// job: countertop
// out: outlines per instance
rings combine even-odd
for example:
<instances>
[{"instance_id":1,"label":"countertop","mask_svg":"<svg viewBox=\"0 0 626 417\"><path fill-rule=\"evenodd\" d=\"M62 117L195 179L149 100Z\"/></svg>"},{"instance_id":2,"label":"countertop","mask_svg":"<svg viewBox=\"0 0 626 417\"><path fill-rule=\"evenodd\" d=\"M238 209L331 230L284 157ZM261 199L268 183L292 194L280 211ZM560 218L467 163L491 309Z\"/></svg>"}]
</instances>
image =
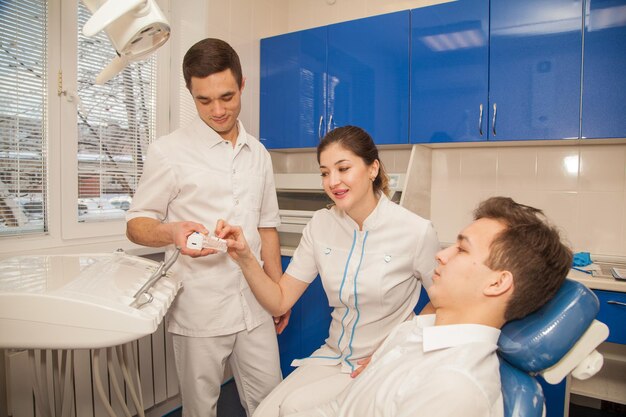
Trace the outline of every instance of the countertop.
<instances>
[{"instance_id":1,"label":"countertop","mask_svg":"<svg viewBox=\"0 0 626 417\"><path fill-rule=\"evenodd\" d=\"M610 277L598 276L594 276L575 270L571 270L567 277L580 282L591 289L603 290L621 292L626 292L626 281L620 281Z\"/></svg>"},{"instance_id":2,"label":"countertop","mask_svg":"<svg viewBox=\"0 0 626 417\"><path fill-rule=\"evenodd\" d=\"M293 255L295 251L296 247L288 246L281 246L280 248L282 257L283 256L293 256Z\"/></svg>"}]
</instances>

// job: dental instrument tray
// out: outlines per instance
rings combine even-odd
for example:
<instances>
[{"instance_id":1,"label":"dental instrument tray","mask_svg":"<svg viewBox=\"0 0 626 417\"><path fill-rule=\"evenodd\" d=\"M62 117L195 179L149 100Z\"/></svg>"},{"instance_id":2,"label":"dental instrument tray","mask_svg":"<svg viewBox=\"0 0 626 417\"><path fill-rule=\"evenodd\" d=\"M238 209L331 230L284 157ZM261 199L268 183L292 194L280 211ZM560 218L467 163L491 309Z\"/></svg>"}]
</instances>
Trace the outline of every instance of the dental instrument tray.
<instances>
[{"instance_id":1,"label":"dental instrument tray","mask_svg":"<svg viewBox=\"0 0 626 417\"><path fill-rule=\"evenodd\" d=\"M611 273L613 277L617 280L624 281L626 281L626 268L621 267L623 268L612 267L611 269Z\"/></svg>"},{"instance_id":2,"label":"dental instrument tray","mask_svg":"<svg viewBox=\"0 0 626 417\"><path fill-rule=\"evenodd\" d=\"M178 250L168 261L161 263L123 253L66 255L38 255L13 257L0 261L0 348L51 349L65 349L98 348L119 345L153 333L161 322L181 286L167 271L178 255Z\"/></svg>"},{"instance_id":3,"label":"dental instrument tray","mask_svg":"<svg viewBox=\"0 0 626 417\"><path fill-rule=\"evenodd\" d=\"M619 281L626 281L626 263L622 262L623 261L617 262L609 262L602 260L594 262L595 268L591 270L593 276L596 277L613 279Z\"/></svg>"}]
</instances>

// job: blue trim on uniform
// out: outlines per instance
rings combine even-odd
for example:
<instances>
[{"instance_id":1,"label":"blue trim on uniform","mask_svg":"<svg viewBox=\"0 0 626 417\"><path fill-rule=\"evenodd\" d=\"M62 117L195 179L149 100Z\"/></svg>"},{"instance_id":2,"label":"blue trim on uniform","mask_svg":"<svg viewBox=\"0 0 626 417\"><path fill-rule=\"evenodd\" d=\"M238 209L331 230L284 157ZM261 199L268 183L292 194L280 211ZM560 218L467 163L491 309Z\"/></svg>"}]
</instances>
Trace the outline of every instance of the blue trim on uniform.
<instances>
[{"instance_id":1,"label":"blue trim on uniform","mask_svg":"<svg viewBox=\"0 0 626 417\"><path fill-rule=\"evenodd\" d=\"M358 275L363 258L364 254L364 249L367 238L369 232L366 232L363 241L361 251L361 255L357 269L355 273L354 282L354 287L355 307L357 312L357 316L355 321L352 327L352 332L349 343L349 349L350 353L344 358L344 362L346 362L351 368L354 372L354 366L348 359L353 355L352 343L354 336L356 327L358 323L360 316L360 311L358 305L357 282Z\"/></svg>"},{"instance_id":2,"label":"blue trim on uniform","mask_svg":"<svg viewBox=\"0 0 626 417\"><path fill-rule=\"evenodd\" d=\"M345 265L344 272L341 285L340 286L339 299L342 304L346 307L346 311L341 321L342 331L337 343L337 348L339 352L338 356L320 356L314 355L308 357L310 358L338 359L342 356L340 347L340 343L345 333L345 328L343 324L344 320L348 314L350 310L349 306L344 303L341 298L342 292L344 286L348 268L353 251L355 247L356 241L356 229L353 234L353 241L351 249Z\"/></svg>"}]
</instances>

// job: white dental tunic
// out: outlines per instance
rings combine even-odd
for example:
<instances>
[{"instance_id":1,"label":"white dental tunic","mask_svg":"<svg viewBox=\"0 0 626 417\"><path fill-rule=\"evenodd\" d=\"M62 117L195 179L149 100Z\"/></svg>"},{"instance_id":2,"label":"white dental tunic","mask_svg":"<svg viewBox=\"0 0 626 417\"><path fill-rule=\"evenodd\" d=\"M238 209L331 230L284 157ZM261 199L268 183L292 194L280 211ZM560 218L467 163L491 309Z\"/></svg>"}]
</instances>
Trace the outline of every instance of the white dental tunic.
<instances>
[{"instance_id":1,"label":"white dental tunic","mask_svg":"<svg viewBox=\"0 0 626 417\"><path fill-rule=\"evenodd\" d=\"M481 417L503 417L504 410L499 371L499 362L496 352L500 330L492 327L474 324L445 325L434 326L435 315L416 316L411 320L398 326L374 355L370 364L352 385L331 402L288 417L345 417L360 416L383 417L448 416Z\"/></svg>"},{"instance_id":2,"label":"white dental tunic","mask_svg":"<svg viewBox=\"0 0 626 417\"><path fill-rule=\"evenodd\" d=\"M435 255L439 248L439 242L431 222L390 201L383 194L374 210L364 222L361 231L355 221L336 207L317 211L304 230L301 241L294 254L286 273L299 280L309 283L319 274L330 304L333 309L329 335L324 344L308 358L296 360L291 365L298 366L306 363L325 365L341 364L342 372L351 372L358 367L357 360L371 356L395 326L411 317L418 300L422 282L428 289L436 265Z\"/></svg>"},{"instance_id":3,"label":"white dental tunic","mask_svg":"<svg viewBox=\"0 0 626 417\"><path fill-rule=\"evenodd\" d=\"M154 142L150 146L142 177L126 218L146 217L165 222L194 221L202 224L211 232L220 218L241 226L252 251L260 259L261 242L258 227L277 227L280 223L271 159L269 153L258 140L246 133L242 123L238 122L239 132L235 148L196 116L190 124ZM212 337L253 329L271 318L254 297L238 265L226 253L196 258L180 256L172 268L174 276L182 278L184 287L178 294L171 309L168 330L173 333L195 337ZM174 248L171 244L166 251L166 256L173 254Z\"/></svg>"}]
</instances>

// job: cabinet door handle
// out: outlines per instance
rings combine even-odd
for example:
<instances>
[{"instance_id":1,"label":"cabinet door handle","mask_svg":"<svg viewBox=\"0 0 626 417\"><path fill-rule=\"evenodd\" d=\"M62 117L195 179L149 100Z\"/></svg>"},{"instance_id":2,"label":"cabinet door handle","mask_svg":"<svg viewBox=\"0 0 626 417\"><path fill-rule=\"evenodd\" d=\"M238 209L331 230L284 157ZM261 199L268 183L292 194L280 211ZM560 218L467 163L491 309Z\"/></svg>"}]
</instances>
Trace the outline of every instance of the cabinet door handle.
<instances>
[{"instance_id":1,"label":"cabinet door handle","mask_svg":"<svg viewBox=\"0 0 626 417\"><path fill-rule=\"evenodd\" d=\"M321 132L323 119L323 116L320 116L318 127L318 139L321 140L322 136Z\"/></svg>"},{"instance_id":2,"label":"cabinet door handle","mask_svg":"<svg viewBox=\"0 0 626 417\"><path fill-rule=\"evenodd\" d=\"M496 123L497 109L497 105L495 102L493 105L493 109L492 128L492 132L495 137L496 135Z\"/></svg>"},{"instance_id":3,"label":"cabinet door handle","mask_svg":"<svg viewBox=\"0 0 626 417\"><path fill-rule=\"evenodd\" d=\"M329 118L328 128L327 129L327 133L331 131L333 129L332 125L333 121L333 115L331 114Z\"/></svg>"},{"instance_id":4,"label":"cabinet door handle","mask_svg":"<svg viewBox=\"0 0 626 417\"><path fill-rule=\"evenodd\" d=\"M608 303L606 304L612 304L626 307L626 303L618 301L610 300L606 302Z\"/></svg>"},{"instance_id":5,"label":"cabinet door handle","mask_svg":"<svg viewBox=\"0 0 626 417\"><path fill-rule=\"evenodd\" d=\"M483 104L481 103L479 107L479 125L478 123L479 135L482 136L483 134L482 124L483 114Z\"/></svg>"}]
</instances>

